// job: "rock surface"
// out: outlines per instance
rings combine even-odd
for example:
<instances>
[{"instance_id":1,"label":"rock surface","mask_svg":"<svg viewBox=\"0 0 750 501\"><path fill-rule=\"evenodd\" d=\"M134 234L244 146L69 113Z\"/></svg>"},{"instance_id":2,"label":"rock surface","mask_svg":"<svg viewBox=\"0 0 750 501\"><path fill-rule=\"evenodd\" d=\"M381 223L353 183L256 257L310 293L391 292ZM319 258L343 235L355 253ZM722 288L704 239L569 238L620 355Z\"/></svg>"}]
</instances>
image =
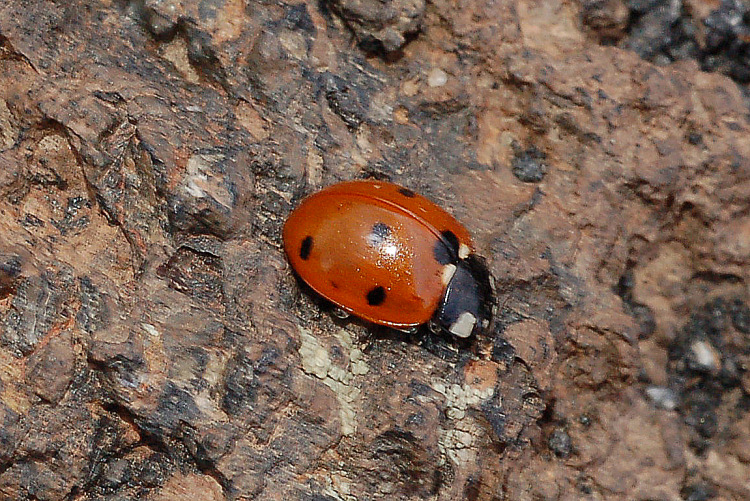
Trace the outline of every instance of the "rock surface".
<instances>
[{"instance_id":1,"label":"rock surface","mask_svg":"<svg viewBox=\"0 0 750 501\"><path fill-rule=\"evenodd\" d=\"M10 0L0 10L0 498L23 500L299 499L303 500L746 499L750 497L750 148L742 60L746 18L737 2L689 1L681 12L668 2L543 2L537 1L248 3L236 0L64 2ZM299 198L329 183L360 177L390 179L431 197L466 223L496 280L499 307L494 330L465 344L423 332L410 336L336 319L294 279L283 255L279 229ZM713 34L673 53L714 55L709 59L635 54L655 29L686 10Z\"/></svg>"}]
</instances>

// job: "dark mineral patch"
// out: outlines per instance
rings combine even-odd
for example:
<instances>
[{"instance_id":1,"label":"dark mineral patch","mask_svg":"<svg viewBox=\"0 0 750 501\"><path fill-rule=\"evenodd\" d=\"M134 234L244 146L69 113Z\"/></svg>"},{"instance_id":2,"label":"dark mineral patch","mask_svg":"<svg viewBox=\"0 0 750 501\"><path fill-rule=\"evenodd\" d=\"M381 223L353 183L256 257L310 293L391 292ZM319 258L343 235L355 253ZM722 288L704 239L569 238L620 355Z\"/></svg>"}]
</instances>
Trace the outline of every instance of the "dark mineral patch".
<instances>
[{"instance_id":1,"label":"dark mineral patch","mask_svg":"<svg viewBox=\"0 0 750 501\"><path fill-rule=\"evenodd\" d=\"M720 417L731 404L732 396L740 387L742 378L750 358L750 338L736 326L734 319L746 315L749 310L746 302L739 298L728 298L720 297L705 304L691 315L687 323L670 346L668 370L672 387L678 392L681 402L679 408L687 424L693 432L690 443L698 452L705 452L711 445L711 439L727 425ZM746 413L738 408L731 413Z\"/></svg>"},{"instance_id":2,"label":"dark mineral patch","mask_svg":"<svg viewBox=\"0 0 750 501\"><path fill-rule=\"evenodd\" d=\"M519 180L529 183L538 183L543 179L549 167L545 164L546 156L543 152L534 146L522 150L518 150L511 163L512 172Z\"/></svg>"},{"instance_id":3,"label":"dark mineral patch","mask_svg":"<svg viewBox=\"0 0 750 501\"><path fill-rule=\"evenodd\" d=\"M741 0L724 0L716 2L714 10L692 9L683 2L675 2L667 0L623 1L583 1L583 20L597 35L602 43L615 44L622 48L635 51L642 58L663 65L676 61L689 59L698 61L703 71L712 71L724 73L743 85L750 83L750 59L746 56L750 45L750 5Z\"/></svg>"}]
</instances>

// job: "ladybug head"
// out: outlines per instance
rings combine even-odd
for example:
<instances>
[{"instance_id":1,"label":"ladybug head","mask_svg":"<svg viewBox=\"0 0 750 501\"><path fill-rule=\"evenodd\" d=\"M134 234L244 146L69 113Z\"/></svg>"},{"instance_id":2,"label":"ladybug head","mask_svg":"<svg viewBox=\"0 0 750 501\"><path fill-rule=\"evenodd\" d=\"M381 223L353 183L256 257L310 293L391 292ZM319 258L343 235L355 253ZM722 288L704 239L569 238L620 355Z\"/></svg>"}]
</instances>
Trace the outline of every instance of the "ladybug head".
<instances>
[{"instance_id":1,"label":"ladybug head","mask_svg":"<svg viewBox=\"0 0 750 501\"><path fill-rule=\"evenodd\" d=\"M441 302L432 320L441 328L456 337L467 338L473 334L477 334L487 329L491 323L494 298L489 272L483 259L471 253L467 258L459 260L456 264L455 272L447 285Z\"/></svg>"}]
</instances>

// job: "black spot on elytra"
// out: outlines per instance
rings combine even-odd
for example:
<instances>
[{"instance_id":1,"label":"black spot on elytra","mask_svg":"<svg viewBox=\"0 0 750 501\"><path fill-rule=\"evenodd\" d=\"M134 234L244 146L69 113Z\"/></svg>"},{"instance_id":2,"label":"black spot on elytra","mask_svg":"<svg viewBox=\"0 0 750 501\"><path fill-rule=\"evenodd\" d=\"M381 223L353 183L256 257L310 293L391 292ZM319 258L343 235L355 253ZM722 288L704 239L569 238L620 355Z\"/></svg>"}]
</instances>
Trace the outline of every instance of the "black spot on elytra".
<instances>
[{"instance_id":1,"label":"black spot on elytra","mask_svg":"<svg viewBox=\"0 0 750 501\"><path fill-rule=\"evenodd\" d=\"M434 257L439 263L444 265L452 263L455 264L458 260L458 256L459 242L457 237L451 230L446 230L441 233L441 238L435 244L433 251Z\"/></svg>"},{"instance_id":2,"label":"black spot on elytra","mask_svg":"<svg viewBox=\"0 0 750 501\"><path fill-rule=\"evenodd\" d=\"M339 286L336 282L332 281L330 281L330 284L334 289L338 289L339 287Z\"/></svg>"},{"instance_id":3,"label":"black spot on elytra","mask_svg":"<svg viewBox=\"0 0 750 501\"><path fill-rule=\"evenodd\" d=\"M416 197L416 193L408 188L402 188L404 187L398 189L399 193L409 198L411 198Z\"/></svg>"},{"instance_id":4,"label":"black spot on elytra","mask_svg":"<svg viewBox=\"0 0 750 501\"><path fill-rule=\"evenodd\" d=\"M389 226L381 222L379 222L373 225L370 235L366 238L371 245L376 247L380 245L390 236L391 230Z\"/></svg>"},{"instance_id":5,"label":"black spot on elytra","mask_svg":"<svg viewBox=\"0 0 750 501\"><path fill-rule=\"evenodd\" d=\"M385 289L381 286L376 286L367 293L366 297L367 301L370 306L377 306L381 305L384 301L386 297Z\"/></svg>"},{"instance_id":6,"label":"black spot on elytra","mask_svg":"<svg viewBox=\"0 0 750 501\"><path fill-rule=\"evenodd\" d=\"M307 260L309 257L312 249L313 243L313 238L310 236L306 236L303 240L301 244L299 255L302 260Z\"/></svg>"}]
</instances>

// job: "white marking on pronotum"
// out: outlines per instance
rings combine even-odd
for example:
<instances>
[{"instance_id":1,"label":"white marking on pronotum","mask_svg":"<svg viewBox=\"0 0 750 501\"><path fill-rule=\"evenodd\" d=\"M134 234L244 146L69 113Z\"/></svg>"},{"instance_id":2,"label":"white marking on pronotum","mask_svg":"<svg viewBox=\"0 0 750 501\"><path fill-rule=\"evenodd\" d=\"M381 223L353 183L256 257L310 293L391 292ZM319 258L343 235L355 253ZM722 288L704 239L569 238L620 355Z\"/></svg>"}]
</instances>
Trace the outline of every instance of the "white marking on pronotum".
<instances>
[{"instance_id":1,"label":"white marking on pronotum","mask_svg":"<svg viewBox=\"0 0 750 501\"><path fill-rule=\"evenodd\" d=\"M470 336L476 323L476 317L469 312L463 312L456 321L452 324L450 328L450 332L454 335L458 337L465 338Z\"/></svg>"},{"instance_id":2,"label":"white marking on pronotum","mask_svg":"<svg viewBox=\"0 0 750 501\"><path fill-rule=\"evenodd\" d=\"M470 255L471 251L471 250L466 244L462 243L461 243L459 247L459 252L458 250L459 258L461 259L465 259Z\"/></svg>"},{"instance_id":3,"label":"white marking on pronotum","mask_svg":"<svg viewBox=\"0 0 750 501\"><path fill-rule=\"evenodd\" d=\"M450 282L454 275L457 267L453 264L448 264L443 267L441 279L442 283L447 286Z\"/></svg>"}]
</instances>

